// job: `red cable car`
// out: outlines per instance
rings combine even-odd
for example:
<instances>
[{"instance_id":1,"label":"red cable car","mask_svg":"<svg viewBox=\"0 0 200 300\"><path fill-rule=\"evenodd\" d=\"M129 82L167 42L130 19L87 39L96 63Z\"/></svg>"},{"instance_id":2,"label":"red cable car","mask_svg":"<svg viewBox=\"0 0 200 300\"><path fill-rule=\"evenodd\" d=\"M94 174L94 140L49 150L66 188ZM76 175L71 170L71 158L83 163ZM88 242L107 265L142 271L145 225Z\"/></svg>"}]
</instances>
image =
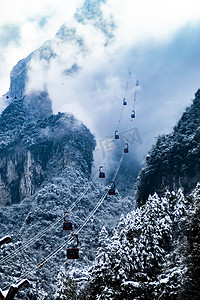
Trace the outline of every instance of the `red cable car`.
<instances>
[{"instance_id":1,"label":"red cable car","mask_svg":"<svg viewBox=\"0 0 200 300\"><path fill-rule=\"evenodd\" d=\"M70 259L78 259L79 257L79 249L75 247L73 248L67 248L67 258Z\"/></svg>"},{"instance_id":2,"label":"red cable car","mask_svg":"<svg viewBox=\"0 0 200 300\"><path fill-rule=\"evenodd\" d=\"M100 170L104 167L102 166L100 166L99 169L99 178L105 178L105 173Z\"/></svg>"},{"instance_id":3,"label":"red cable car","mask_svg":"<svg viewBox=\"0 0 200 300\"><path fill-rule=\"evenodd\" d=\"M64 219L63 224L63 230L72 230L72 222L66 221L65 218L66 214L70 213L69 212L65 212L64 214L64 218L62 219Z\"/></svg>"},{"instance_id":4,"label":"red cable car","mask_svg":"<svg viewBox=\"0 0 200 300\"><path fill-rule=\"evenodd\" d=\"M63 230L72 230L72 222L70 222L64 221L63 224Z\"/></svg>"},{"instance_id":5,"label":"red cable car","mask_svg":"<svg viewBox=\"0 0 200 300\"><path fill-rule=\"evenodd\" d=\"M112 185L108 192L109 195L115 195L115 184L113 180Z\"/></svg>"},{"instance_id":6,"label":"red cable car","mask_svg":"<svg viewBox=\"0 0 200 300\"><path fill-rule=\"evenodd\" d=\"M79 249L77 248L78 246L79 241L78 240L78 234L74 234L73 236L76 236L77 240L77 243L75 247L71 248L67 248L67 258L70 259L78 259L79 257Z\"/></svg>"},{"instance_id":7,"label":"red cable car","mask_svg":"<svg viewBox=\"0 0 200 300\"><path fill-rule=\"evenodd\" d=\"M117 129L115 132L115 139L119 139L119 135Z\"/></svg>"},{"instance_id":8,"label":"red cable car","mask_svg":"<svg viewBox=\"0 0 200 300\"><path fill-rule=\"evenodd\" d=\"M124 153L129 153L128 143L125 144Z\"/></svg>"}]
</instances>

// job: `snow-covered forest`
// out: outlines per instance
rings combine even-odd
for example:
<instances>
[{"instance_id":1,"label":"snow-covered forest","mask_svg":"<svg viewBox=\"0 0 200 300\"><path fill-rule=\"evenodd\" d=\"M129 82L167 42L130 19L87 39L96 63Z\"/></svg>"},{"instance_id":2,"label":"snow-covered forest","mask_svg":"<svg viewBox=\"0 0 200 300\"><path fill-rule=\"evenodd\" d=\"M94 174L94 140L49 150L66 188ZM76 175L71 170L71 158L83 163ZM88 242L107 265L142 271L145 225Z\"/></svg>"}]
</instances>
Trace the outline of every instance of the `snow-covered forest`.
<instances>
[{"instance_id":1,"label":"snow-covered forest","mask_svg":"<svg viewBox=\"0 0 200 300\"><path fill-rule=\"evenodd\" d=\"M199 221L200 213L200 186L198 185L186 198L180 190L176 192L167 192L162 198L155 194L149 197L145 205L127 214L122 216L118 225L113 232L112 236L109 236L105 227L103 227L98 238L101 244L98 249L95 261L89 271L89 279L80 295L80 299L101 299L102 295L106 299L198 299L199 295L200 255L199 250L199 233L200 225ZM67 281L62 281L63 286Z\"/></svg>"}]
</instances>

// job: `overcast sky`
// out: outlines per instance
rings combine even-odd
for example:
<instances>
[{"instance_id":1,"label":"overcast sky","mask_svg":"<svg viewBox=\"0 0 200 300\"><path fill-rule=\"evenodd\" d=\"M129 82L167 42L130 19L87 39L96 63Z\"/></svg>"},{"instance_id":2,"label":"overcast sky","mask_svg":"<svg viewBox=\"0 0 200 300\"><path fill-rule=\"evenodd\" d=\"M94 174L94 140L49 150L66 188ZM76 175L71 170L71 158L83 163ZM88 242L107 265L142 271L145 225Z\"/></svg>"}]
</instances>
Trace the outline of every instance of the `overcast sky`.
<instances>
[{"instance_id":1,"label":"overcast sky","mask_svg":"<svg viewBox=\"0 0 200 300\"><path fill-rule=\"evenodd\" d=\"M83 58L76 55L82 68L77 76L64 81L59 75L62 66L52 66L48 76L48 86L50 95L53 101L54 112L61 111L70 111L87 124L100 137L112 135L119 118L121 103L124 96L127 79L131 70L131 75L129 79L128 106L124 116L125 120L120 130L124 130L137 127L142 140L142 145L138 145L140 154L144 155L158 134L170 132L186 106L190 104L195 92L200 86L200 0L183 1L179 0L107 0L102 4L101 9L104 19L113 20L116 27L112 44L105 48L105 41L99 31L91 26L81 26L74 24L79 34L83 35L91 54ZM0 96L9 90L9 74L13 66L21 59L25 57L47 40L52 39L61 25L66 21L71 22L74 12L83 4L84 0L17 0L0 0ZM137 93L136 109L137 117L134 124L130 120L130 114L132 106L134 81L138 79L140 83ZM39 66L35 64L30 79L29 88L37 87L38 70ZM62 59L70 60L66 53L61 53ZM41 68L41 77L44 75Z\"/></svg>"}]
</instances>

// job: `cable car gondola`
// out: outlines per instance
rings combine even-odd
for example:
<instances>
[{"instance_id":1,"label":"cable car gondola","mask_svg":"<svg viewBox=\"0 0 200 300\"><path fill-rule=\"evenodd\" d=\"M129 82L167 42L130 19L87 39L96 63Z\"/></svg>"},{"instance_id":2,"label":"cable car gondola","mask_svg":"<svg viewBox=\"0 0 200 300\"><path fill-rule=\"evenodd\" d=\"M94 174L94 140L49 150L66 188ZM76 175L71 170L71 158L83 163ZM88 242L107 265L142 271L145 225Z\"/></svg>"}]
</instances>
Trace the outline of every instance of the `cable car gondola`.
<instances>
[{"instance_id":1,"label":"cable car gondola","mask_svg":"<svg viewBox=\"0 0 200 300\"><path fill-rule=\"evenodd\" d=\"M131 114L131 119L135 118L135 111L133 110Z\"/></svg>"},{"instance_id":2,"label":"cable car gondola","mask_svg":"<svg viewBox=\"0 0 200 300\"><path fill-rule=\"evenodd\" d=\"M78 236L78 234L76 234L72 236L76 236L77 240L77 243L75 247L71 248L67 248L67 258L70 259L78 259L79 257L79 249L77 248L79 243Z\"/></svg>"},{"instance_id":3,"label":"cable car gondola","mask_svg":"<svg viewBox=\"0 0 200 300\"><path fill-rule=\"evenodd\" d=\"M114 181L112 181L112 185L108 192L109 195L115 195L115 185Z\"/></svg>"},{"instance_id":4,"label":"cable car gondola","mask_svg":"<svg viewBox=\"0 0 200 300\"><path fill-rule=\"evenodd\" d=\"M117 129L115 132L115 139L119 139L119 135Z\"/></svg>"},{"instance_id":5,"label":"cable car gondola","mask_svg":"<svg viewBox=\"0 0 200 300\"><path fill-rule=\"evenodd\" d=\"M127 103L126 98L123 98L123 105L127 105Z\"/></svg>"},{"instance_id":6,"label":"cable car gondola","mask_svg":"<svg viewBox=\"0 0 200 300\"><path fill-rule=\"evenodd\" d=\"M99 178L105 178L105 173L100 170L104 167L102 166L100 166L99 169Z\"/></svg>"},{"instance_id":7,"label":"cable car gondola","mask_svg":"<svg viewBox=\"0 0 200 300\"><path fill-rule=\"evenodd\" d=\"M125 144L124 153L129 153L128 143Z\"/></svg>"},{"instance_id":8,"label":"cable car gondola","mask_svg":"<svg viewBox=\"0 0 200 300\"><path fill-rule=\"evenodd\" d=\"M66 214L70 213L68 212L66 212L65 211L64 216L63 220L64 218L63 223L63 230L72 230L72 222L66 221L65 216L66 218Z\"/></svg>"}]
</instances>

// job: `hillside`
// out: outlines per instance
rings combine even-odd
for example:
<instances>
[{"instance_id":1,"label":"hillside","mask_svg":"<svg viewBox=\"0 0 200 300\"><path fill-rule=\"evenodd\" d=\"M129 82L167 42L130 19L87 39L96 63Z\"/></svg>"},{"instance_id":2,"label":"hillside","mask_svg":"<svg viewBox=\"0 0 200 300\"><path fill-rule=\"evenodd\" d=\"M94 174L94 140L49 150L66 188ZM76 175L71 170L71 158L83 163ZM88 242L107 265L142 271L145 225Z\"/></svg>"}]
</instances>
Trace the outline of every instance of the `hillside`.
<instances>
[{"instance_id":1,"label":"hillside","mask_svg":"<svg viewBox=\"0 0 200 300\"><path fill-rule=\"evenodd\" d=\"M70 233L62 231L62 215L72 207L69 217L73 224L73 231L79 228L98 202L105 191L104 183L95 179L93 183L89 183L93 164L93 151L95 147L94 137L84 125L70 114L59 113L55 115L51 114L50 100L47 93L43 92L30 97L26 96L21 99L14 99L3 112L0 117L0 134L1 138L0 151L0 173L1 177L0 194L0 220L1 224L0 237L9 234L13 240L10 244L2 246L0 250L0 275L1 289L5 289L9 285L18 281L25 272L31 284L29 289L18 293L18 299L46 299L42 297L54 298L59 280L57 277L59 272L63 267L69 278L75 279L79 282L88 277L88 268L94 259L98 245L98 235L102 227L107 226L109 233L117 223L122 212L129 212L134 206L133 196L122 198L119 193L115 196L107 196L103 204L81 233L79 237L80 243L80 260L75 262L66 260L66 250L67 244L40 269L35 269L36 265L42 261L69 239ZM76 205L77 200L85 189L89 190ZM49 103L49 110L42 110L44 102ZM35 238L39 233L39 238Z\"/></svg>"},{"instance_id":2,"label":"hillside","mask_svg":"<svg viewBox=\"0 0 200 300\"><path fill-rule=\"evenodd\" d=\"M92 152L95 147L95 143L94 138L86 127L78 121L71 115L63 114L51 115L47 108L43 117L41 113L37 115L36 111L37 105L32 110L31 105L27 106L26 97L22 100L15 99L4 111L0 117L0 134L1 138L0 149L0 205L7 205L19 202L26 197L33 195L37 188L45 181L51 180L55 175L66 176L66 168L70 165L77 165L77 169L82 169L88 179L89 178L93 161ZM45 100L49 102L47 95L43 93L42 96L33 98L35 103L42 102L45 106ZM42 111L42 106L38 105L38 110ZM34 113L37 117L33 117Z\"/></svg>"},{"instance_id":3,"label":"hillside","mask_svg":"<svg viewBox=\"0 0 200 300\"><path fill-rule=\"evenodd\" d=\"M177 190L181 187L186 195L196 186L196 185L200 180L200 120L199 116L200 114L200 90L198 90L195 95L192 105L186 109L181 118L170 134L159 136L156 143L149 152L146 159L146 166L141 171L138 178L138 182L136 188L136 199L139 206L144 204L149 195L156 192L160 195L167 190Z\"/></svg>"},{"instance_id":4,"label":"hillside","mask_svg":"<svg viewBox=\"0 0 200 300\"><path fill-rule=\"evenodd\" d=\"M38 48L31 53L26 57L20 60L13 68L10 74L10 88L6 95L12 100L15 96L19 99L26 95L27 97L27 86L29 85L31 71L38 73L41 72L39 76L41 83L38 82L37 87L31 88L31 92L36 89L43 92L46 90L45 76L49 73L48 72L54 64L60 66L60 72L65 79L77 73L82 66L81 62L91 50L90 49L90 43L83 33L81 35L77 28L79 28L79 24L88 26L89 25L95 28L104 36L106 48L112 41L113 33L115 26L113 19L105 19L101 10L101 4L106 2L103 0L85 0L83 6L78 9L71 20L63 24L52 39L45 42ZM64 55L64 60L62 56L65 53L72 53L68 57Z\"/></svg>"}]
</instances>

